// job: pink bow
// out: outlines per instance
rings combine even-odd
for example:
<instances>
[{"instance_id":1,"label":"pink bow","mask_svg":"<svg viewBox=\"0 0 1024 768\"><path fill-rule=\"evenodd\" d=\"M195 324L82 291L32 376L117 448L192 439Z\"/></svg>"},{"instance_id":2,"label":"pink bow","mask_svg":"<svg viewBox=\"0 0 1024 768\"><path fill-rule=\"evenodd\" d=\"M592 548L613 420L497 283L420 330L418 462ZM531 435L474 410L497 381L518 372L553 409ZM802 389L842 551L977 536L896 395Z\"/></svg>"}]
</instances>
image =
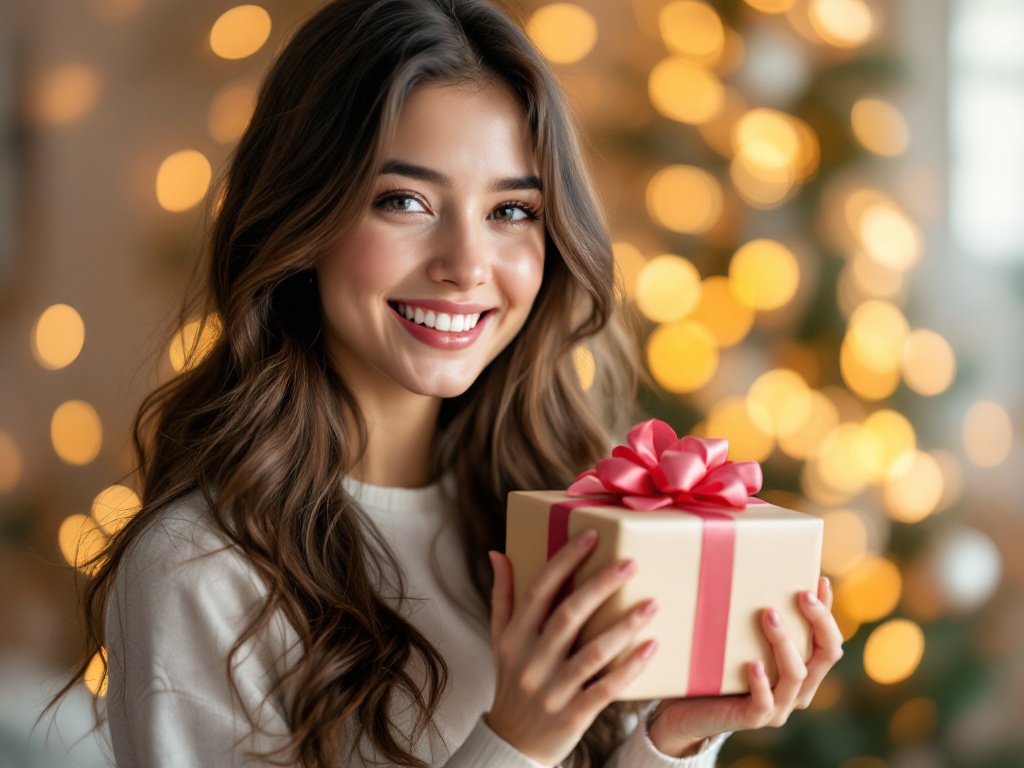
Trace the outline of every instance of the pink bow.
<instances>
[{"instance_id":1,"label":"pink bow","mask_svg":"<svg viewBox=\"0 0 1024 768\"><path fill-rule=\"evenodd\" d=\"M625 507L641 511L651 511L677 504L707 504L742 509L748 504L748 497L760 490L764 478L759 464L753 461L735 462L727 460L728 442L724 439L703 439L689 436L679 439L669 424L656 419L650 419L634 426L628 433L629 446L619 445L612 450L612 458L598 460L594 468L581 473L566 492L570 497L597 494L618 496Z\"/></svg>"}]
</instances>

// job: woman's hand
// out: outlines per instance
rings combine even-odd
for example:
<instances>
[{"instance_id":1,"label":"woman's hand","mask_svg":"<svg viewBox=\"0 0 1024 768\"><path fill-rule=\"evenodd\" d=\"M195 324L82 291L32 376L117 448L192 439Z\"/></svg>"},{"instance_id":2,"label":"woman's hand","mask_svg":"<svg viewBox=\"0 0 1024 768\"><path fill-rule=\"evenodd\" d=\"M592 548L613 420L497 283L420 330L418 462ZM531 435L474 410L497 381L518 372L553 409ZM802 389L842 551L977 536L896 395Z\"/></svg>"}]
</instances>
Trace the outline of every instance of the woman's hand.
<instances>
[{"instance_id":1,"label":"woman's hand","mask_svg":"<svg viewBox=\"0 0 1024 768\"><path fill-rule=\"evenodd\" d=\"M579 586L544 620L557 593L592 550L598 536L579 535L560 550L546 565L529 588L518 610L513 613L513 587L511 562L497 551L491 555L494 577L491 635L497 669L497 681L494 703L484 720L499 737L536 761L553 767L567 757L599 714L644 669L657 644L652 640L638 647L623 663L590 681L634 641L636 633L649 621L658 608L652 599L640 604L607 630L569 655L580 630L595 612L636 570L631 560L612 563Z\"/></svg>"},{"instance_id":2,"label":"woman's hand","mask_svg":"<svg viewBox=\"0 0 1024 768\"><path fill-rule=\"evenodd\" d=\"M842 656L842 635L831 613L832 593L828 580L820 578L816 595L809 591L801 594L800 608L812 626L814 651L806 665L775 610L767 609L762 616L763 630L773 650L779 673L775 688L771 688L761 662L753 662L748 666L749 695L688 699L669 699L661 701L652 715L649 729L652 742L662 753L678 757L693 753L704 738L726 732L784 725L793 709L806 709L824 676Z\"/></svg>"}]
</instances>

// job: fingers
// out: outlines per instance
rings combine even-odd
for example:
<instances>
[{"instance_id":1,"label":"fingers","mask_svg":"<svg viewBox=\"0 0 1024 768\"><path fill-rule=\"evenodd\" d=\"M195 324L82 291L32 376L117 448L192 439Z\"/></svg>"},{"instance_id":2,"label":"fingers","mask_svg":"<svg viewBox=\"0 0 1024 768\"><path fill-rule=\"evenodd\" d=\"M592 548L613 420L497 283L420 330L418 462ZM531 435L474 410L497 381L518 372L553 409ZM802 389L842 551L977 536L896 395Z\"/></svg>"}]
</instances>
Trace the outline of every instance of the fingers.
<instances>
[{"instance_id":1,"label":"fingers","mask_svg":"<svg viewBox=\"0 0 1024 768\"><path fill-rule=\"evenodd\" d=\"M511 618L508 626L511 633L522 640L536 636L540 625L546 615L555 596L566 581L575 571L592 550L597 538L596 531L588 530L573 539L560 549L546 564L538 576L528 588L520 607Z\"/></svg>"},{"instance_id":2,"label":"fingers","mask_svg":"<svg viewBox=\"0 0 1024 768\"><path fill-rule=\"evenodd\" d=\"M843 637L828 607L831 602L831 592L826 582L825 589L826 594L824 602L821 596L823 591L820 584L817 596L810 592L806 592L801 595L800 605L805 616L811 624L814 649L807 665L807 676L803 683L796 701L796 708L803 709L809 705L818 687L828 672L839 660L843 654L842 647Z\"/></svg>"},{"instance_id":3,"label":"fingers","mask_svg":"<svg viewBox=\"0 0 1024 768\"><path fill-rule=\"evenodd\" d=\"M563 707L578 693L585 683L604 669L629 646L638 631L652 619L659 607L656 600L650 599L642 602L629 611L608 629L581 647L571 658L552 682L550 697Z\"/></svg>"},{"instance_id":4,"label":"fingers","mask_svg":"<svg viewBox=\"0 0 1024 768\"><path fill-rule=\"evenodd\" d=\"M759 660L749 663L748 668L748 678L750 694L743 717L742 727L748 729L761 727L769 720L775 710L775 701L769 680L765 671L763 662Z\"/></svg>"},{"instance_id":5,"label":"fingers","mask_svg":"<svg viewBox=\"0 0 1024 768\"><path fill-rule=\"evenodd\" d=\"M579 718L585 718L591 721L605 708L615 700L620 692L641 673L658 648L657 640L649 639L634 650L622 665L596 679L578 695L571 706Z\"/></svg>"},{"instance_id":6,"label":"fingers","mask_svg":"<svg viewBox=\"0 0 1024 768\"><path fill-rule=\"evenodd\" d=\"M511 569L511 562L501 553L494 551L489 551L489 556L494 574L494 582L492 590L492 605L491 634L492 646L496 644L497 638L505 631L511 617L513 606L513 585Z\"/></svg>"},{"instance_id":7,"label":"fingers","mask_svg":"<svg viewBox=\"0 0 1024 768\"><path fill-rule=\"evenodd\" d=\"M773 693L774 701L774 712L766 724L776 727L783 724L794 707L808 673L806 666L790 635L786 630L778 611L772 608L765 611L762 617L764 632L773 650L779 673L779 677Z\"/></svg>"}]
</instances>

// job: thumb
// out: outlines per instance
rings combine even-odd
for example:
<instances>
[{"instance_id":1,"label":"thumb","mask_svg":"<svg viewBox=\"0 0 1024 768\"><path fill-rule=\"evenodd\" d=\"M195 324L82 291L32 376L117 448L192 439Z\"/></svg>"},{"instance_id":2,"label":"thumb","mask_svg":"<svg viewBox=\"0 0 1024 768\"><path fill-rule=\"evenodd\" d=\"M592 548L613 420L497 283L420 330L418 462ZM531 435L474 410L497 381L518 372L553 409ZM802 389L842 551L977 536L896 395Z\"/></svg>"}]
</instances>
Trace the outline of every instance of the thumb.
<instances>
[{"instance_id":1,"label":"thumb","mask_svg":"<svg viewBox=\"0 0 1024 768\"><path fill-rule=\"evenodd\" d=\"M494 581L492 593L491 639L493 645L503 633L510 622L513 604L513 589L511 575L511 564L505 556L499 552L493 550L488 553L494 573Z\"/></svg>"}]
</instances>

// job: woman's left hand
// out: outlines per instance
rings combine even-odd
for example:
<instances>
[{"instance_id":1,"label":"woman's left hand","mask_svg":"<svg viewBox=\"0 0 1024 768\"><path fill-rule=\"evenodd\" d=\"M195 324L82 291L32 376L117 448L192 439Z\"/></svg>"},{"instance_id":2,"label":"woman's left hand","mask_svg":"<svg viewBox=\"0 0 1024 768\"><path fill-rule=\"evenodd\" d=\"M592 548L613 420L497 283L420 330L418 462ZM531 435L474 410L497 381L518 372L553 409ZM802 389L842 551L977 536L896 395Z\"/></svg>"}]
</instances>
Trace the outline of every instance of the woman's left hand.
<instances>
[{"instance_id":1,"label":"woman's left hand","mask_svg":"<svg viewBox=\"0 0 1024 768\"><path fill-rule=\"evenodd\" d=\"M794 709L806 709L825 675L842 656L842 635L831 612L832 592L828 579L820 578L816 595L809 591L801 594L799 606L813 628L813 652L806 665L775 609L767 609L762 616L763 631L773 650L780 677L773 689L759 660L748 665L749 695L706 698L663 699L651 716L649 732L652 742L662 753L677 757L693 754L705 738L726 732L784 725Z\"/></svg>"}]
</instances>

